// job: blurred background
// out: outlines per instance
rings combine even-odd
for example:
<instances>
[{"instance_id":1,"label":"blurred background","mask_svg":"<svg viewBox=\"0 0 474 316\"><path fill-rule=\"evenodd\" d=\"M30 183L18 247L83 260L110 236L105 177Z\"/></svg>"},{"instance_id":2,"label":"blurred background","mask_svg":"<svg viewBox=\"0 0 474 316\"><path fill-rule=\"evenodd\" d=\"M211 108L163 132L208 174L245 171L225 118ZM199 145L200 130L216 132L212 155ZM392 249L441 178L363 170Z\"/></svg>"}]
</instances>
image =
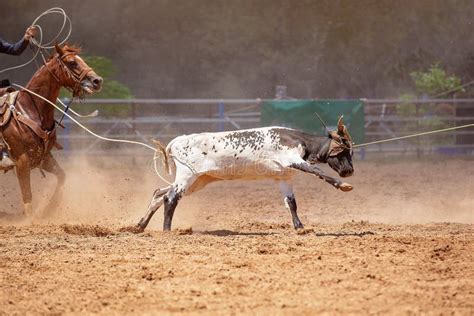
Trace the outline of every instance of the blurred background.
<instances>
[{"instance_id":1,"label":"blurred background","mask_svg":"<svg viewBox=\"0 0 474 316\"><path fill-rule=\"evenodd\" d=\"M320 124L311 114L315 111L322 112L328 125L335 125L334 118L343 113L359 143L474 122L474 90L471 85L474 78L474 3L469 0L374 1L244 0L235 1L213 0L188 1L184 0L101 0L64 1L2 0L0 14L0 36L13 42L20 39L28 25L42 12L54 6L62 7L72 20L73 28L70 41L83 47L83 55L91 66L106 79L104 91L74 108L86 112L99 108L101 115L86 122L95 130L113 136L147 141L154 136L166 140L183 133L226 130L276 124L300 128L317 133L324 133ZM474 129L470 128L433 136L366 147L374 152L465 154L473 154ZM66 122L69 127L62 135L67 149L93 150L118 148L116 144L92 143L88 136ZM12 81L25 84L36 70L34 63L27 67L4 74ZM61 24L61 16L48 16L41 20L46 39L54 35ZM32 51L20 57L0 56L0 68L16 65L31 58Z\"/></svg>"}]
</instances>

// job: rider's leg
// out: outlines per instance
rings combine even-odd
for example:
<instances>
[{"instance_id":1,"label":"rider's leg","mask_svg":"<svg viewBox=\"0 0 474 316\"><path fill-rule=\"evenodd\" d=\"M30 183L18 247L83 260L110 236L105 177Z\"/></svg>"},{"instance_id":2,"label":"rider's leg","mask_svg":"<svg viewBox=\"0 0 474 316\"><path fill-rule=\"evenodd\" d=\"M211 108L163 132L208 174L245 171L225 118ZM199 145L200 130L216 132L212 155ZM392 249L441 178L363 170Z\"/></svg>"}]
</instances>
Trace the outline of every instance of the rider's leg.
<instances>
[{"instance_id":1,"label":"rider's leg","mask_svg":"<svg viewBox=\"0 0 474 316\"><path fill-rule=\"evenodd\" d=\"M8 154L7 147L4 142L0 132L0 170L7 170L12 169L15 165L15 164L10 158Z\"/></svg>"},{"instance_id":2,"label":"rider's leg","mask_svg":"<svg viewBox=\"0 0 474 316\"><path fill-rule=\"evenodd\" d=\"M12 169L15 165L15 164L10 158L8 154L7 147L3 140L2 136L0 131L0 170L7 170ZM7 79L3 79L5 80L0 80L0 96L7 93L15 91L15 90L11 85L9 80Z\"/></svg>"}]
</instances>

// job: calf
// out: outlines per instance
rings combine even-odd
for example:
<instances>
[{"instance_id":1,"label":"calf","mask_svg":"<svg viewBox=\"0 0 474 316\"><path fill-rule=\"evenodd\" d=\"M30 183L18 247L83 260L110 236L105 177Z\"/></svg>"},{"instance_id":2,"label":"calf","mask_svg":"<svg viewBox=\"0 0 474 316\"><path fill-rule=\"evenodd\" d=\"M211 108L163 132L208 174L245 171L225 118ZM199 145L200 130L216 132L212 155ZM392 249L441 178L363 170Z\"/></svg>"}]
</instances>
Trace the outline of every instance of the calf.
<instances>
[{"instance_id":1,"label":"calf","mask_svg":"<svg viewBox=\"0 0 474 316\"><path fill-rule=\"evenodd\" d=\"M166 148L157 142L159 149L164 157L165 166L169 173L175 175L175 179L171 186L156 190L149 205L147 213L138 224L139 229L145 229L151 218L160 206L164 203L164 230L170 230L174 211L181 197L203 188L208 183L221 180L246 179L258 179L271 178L279 181L285 204L291 213L294 229L304 228L297 214L297 207L292 186L292 178L297 170L315 175L344 192L352 190L352 186L327 175L314 164L319 163L326 163L342 177L353 175L352 154L352 140L340 117L337 130L330 132L327 137L321 137L308 134L292 129L281 127L269 127L227 132L194 134L180 136L172 140Z\"/></svg>"}]
</instances>

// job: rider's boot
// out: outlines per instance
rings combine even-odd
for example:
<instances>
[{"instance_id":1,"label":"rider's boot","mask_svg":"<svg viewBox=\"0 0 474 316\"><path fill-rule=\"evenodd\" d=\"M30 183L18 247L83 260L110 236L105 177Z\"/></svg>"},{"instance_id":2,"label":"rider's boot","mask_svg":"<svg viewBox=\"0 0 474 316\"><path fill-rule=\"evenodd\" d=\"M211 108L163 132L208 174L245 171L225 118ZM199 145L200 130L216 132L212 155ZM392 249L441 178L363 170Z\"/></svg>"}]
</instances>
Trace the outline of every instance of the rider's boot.
<instances>
[{"instance_id":1,"label":"rider's boot","mask_svg":"<svg viewBox=\"0 0 474 316\"><path fill-rule=\"evenodd\" d=\"M14 168L15 164L11 159L8 154L8 153L3 145L1 139L0 142L0 170L8 171L9 170Z\"/></svg>"},{"instance_id":2,"label":"rider's boot","mask_svg":"<svg viewBox=\"0 0 474 316\"><path fill-rule=\"evenodd\" d=\"M15 166L15 164L11 159L9 156L2 138L1 131L0 134L0 170L4 170L5 172L11 169ZM0 96L15 91L15 89L14 88L10 86L10 84L9 80L4 79L6 80L0 80Z\"/></svg>"}]
</instances>

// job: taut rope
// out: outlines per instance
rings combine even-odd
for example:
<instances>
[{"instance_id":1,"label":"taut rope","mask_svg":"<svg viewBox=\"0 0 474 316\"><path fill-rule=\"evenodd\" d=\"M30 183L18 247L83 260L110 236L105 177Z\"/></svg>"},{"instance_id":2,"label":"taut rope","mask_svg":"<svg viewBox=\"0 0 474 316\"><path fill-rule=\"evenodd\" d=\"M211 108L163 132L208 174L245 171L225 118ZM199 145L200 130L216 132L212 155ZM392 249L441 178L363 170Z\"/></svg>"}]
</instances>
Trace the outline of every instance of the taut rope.
<instances>
[{"instance_id":1,"label":"taut rope","mask_svg":"<svg viewBox=\"0 0 474 316\"><path fill-rule=\"evenodd\" d=\"M353 146L354 148L366 146L376 144L388 142L398 140L416 137L433 134L459 129L470 127L474 127L474 123L470 124L459 126L436 130L432 131L419 133L410 135L403 136L382 140L365 143L359 144L357 144Z\"/></svg>"}]
</instances>

